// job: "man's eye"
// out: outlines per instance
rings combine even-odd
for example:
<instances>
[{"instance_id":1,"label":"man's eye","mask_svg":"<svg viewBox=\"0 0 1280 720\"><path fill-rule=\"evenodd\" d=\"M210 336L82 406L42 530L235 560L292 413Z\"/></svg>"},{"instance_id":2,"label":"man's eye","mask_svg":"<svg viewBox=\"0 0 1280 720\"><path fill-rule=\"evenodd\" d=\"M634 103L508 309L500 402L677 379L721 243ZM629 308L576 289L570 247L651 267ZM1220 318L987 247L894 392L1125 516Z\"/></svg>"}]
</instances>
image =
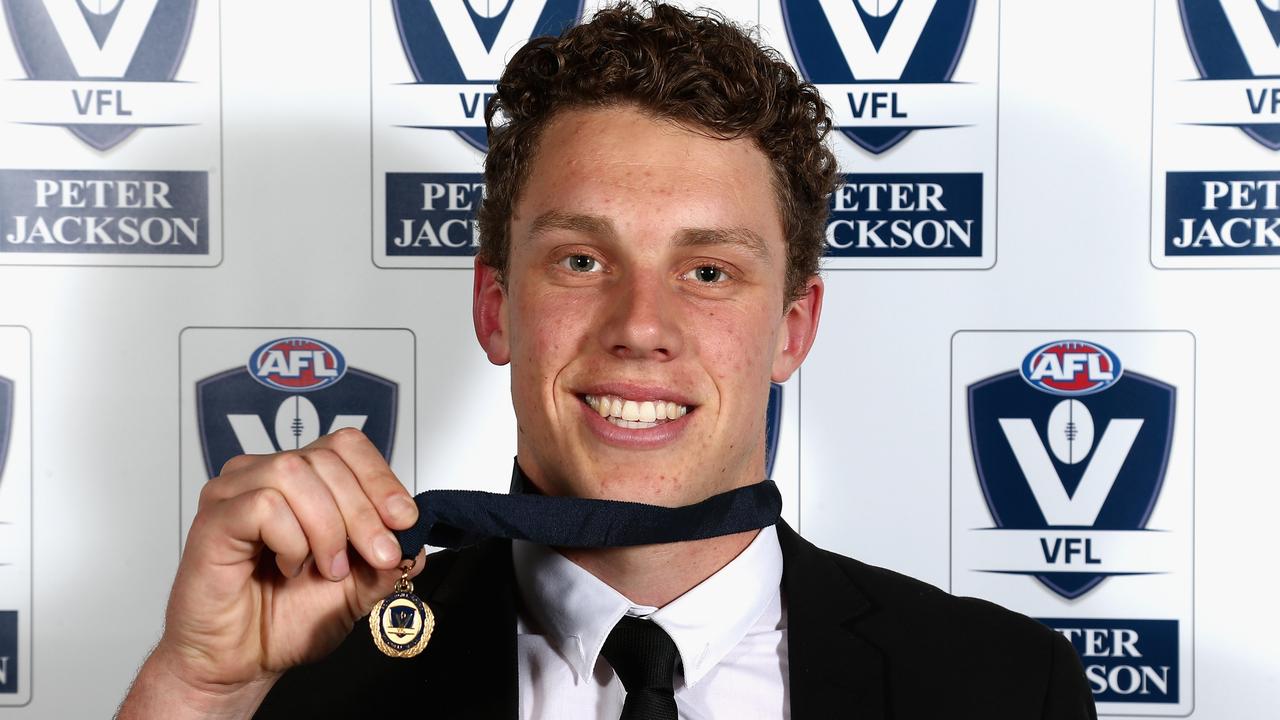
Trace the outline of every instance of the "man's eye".
<instances>
[{"instance_id":1,"label":"man's eye","mask_svg":"<svg viewBox=\"0 0 1280 720\"><path fill-rule=\"evenodd\" d=\"M703 284L715 284L723 282L729 278L723 269L712 265L696 267L690 274L692 278Z\"/></svg>"},{"instance_id":2,"label":"man's eye","mask_svg":"<svg viewBox=\"0 0 1280 720\"><path fill-rule=\"evenodd\" d=\"M589 255L576 254L568 256L561 261L561 265L575 272L588 273L601 271L600 263L593 257Z\"/></svg>"}]
</instances>

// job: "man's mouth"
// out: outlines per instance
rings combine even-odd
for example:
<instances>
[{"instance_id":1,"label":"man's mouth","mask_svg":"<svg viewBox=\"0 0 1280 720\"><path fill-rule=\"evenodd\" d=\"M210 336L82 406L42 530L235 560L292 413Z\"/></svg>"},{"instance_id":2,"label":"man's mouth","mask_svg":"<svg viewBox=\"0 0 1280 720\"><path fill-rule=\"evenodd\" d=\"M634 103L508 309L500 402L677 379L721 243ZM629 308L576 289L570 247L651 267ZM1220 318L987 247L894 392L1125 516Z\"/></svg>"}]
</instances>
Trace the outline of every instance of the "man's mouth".
<instances>
[{"instance_id":1,"label":"man's mouth","mask_svg":"<svg viewBox=\"0 0 1280 720\"><path fill-rule=\"evenodd\" d=\"M689 407L672 401L662 400L632 400L612 395L585 395L582 400L602 417L615 426L632 429L648 429L678 419L689 412Z\"/></svg>"}]
</instances>

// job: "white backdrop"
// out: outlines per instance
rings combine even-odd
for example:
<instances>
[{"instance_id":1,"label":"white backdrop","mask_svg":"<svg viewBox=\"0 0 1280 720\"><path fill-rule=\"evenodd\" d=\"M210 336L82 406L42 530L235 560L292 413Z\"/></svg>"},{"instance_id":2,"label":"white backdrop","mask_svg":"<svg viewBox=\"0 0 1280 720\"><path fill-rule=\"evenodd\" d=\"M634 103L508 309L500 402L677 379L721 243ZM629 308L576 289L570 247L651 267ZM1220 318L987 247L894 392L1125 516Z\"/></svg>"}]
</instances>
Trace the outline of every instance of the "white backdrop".
<instances>
[{"instance_id":1,"label":"white backdrop","mask_svg":"<svg viewBox=\"0 0 1280 720\"><path fill-rule=\"evenodd\" d=\"M1253 376L1254 363L1280 355L1280 337L1273 329L1275 255L1262 243L1205 255L1168 253L1165 227L1166 173L1280 172L1280 153L1233 125L1276 121L1261 93L1272 81L1203 81L1182 7L1239 9L1239 2L977 0L950 73L909 89L884 76L857 91L899 92L906 118L855 118L840 78L817 77L850 133L832 139L845 173L942 183L948 213L982 220L981 248L967 255L870 253L831 259L822 331L811 357L784 391L783 427L775 475L784 492L786 518L819 545L1042 617L1094 623L1177 621L1172 657L1179 694L1108 701L1106 713L1226 719L1274 717L1280 678L1275 573L1263 562L1280 502L1274 453L1276 386ZM111 713L159 631L191 499L202 479L195 382L247 361L253 349L273 339L306 336L329 342L356 368L377 374L399 387L392 460L408 487L506 488L515 441L505 369L490 366L474 342L469 313L470 274L462 257L387 255L387 173L474 174L483 155L452 130L403 126L463 123L455 116L414 121L415 103L439 90L415 79L390 2L200 0L191 19L134 40L155 68L175 59L176 75L144 79L131 68L94 82L38 74L14 17L40 17L39 3L8 0L2 7L12 30L0 42L0 375L14 384L7 459L0 469L0 717L102 717ZM1177 387L1168 466L1148 523L1109 536L1122 545L1148 529L1173 538L1163 565L1127 569L1162 574L1110 576L1075 600L1051 590L1027 569L968 554L963 534L997 526L976 481L963 404L967 387L988 369L1014 371L1035 346L1057 340L1093 342L1113 351L1125 368ZM208 244L176 253L56 242L18 243L18 216L90 215L69 198L50 210L31 199L51 170L140 171L144 180L195 172L204 196L174 179L171 208L116 208L124 214L201 219ZM723 0L713 5L749 25L809 74L823 73L820 52L794 48L788 26L811 16L816 3ZM139 22L128 0L71 16L109 39ZM867 28L889 22L888 47L923 0L849 16ZM877 153L856 142L858 123L913 130ZM60 124L140 126L103 150L111 131L74 133ZM1259 188L1256 206L1222 210L1264 220L1280 216ZM1177 217L1228 218L1184 201ZM977 200L957 204L966 173L977 183ZM1089 396L1099 437L1105 432L1100 393ZM163 0L155 17L182 17L180 3ZM981 568L1008 570L997 583L973 580ZM185 51L163 46L186 29ZM1273 2L1246 3L1261 19ZM1125 468L1116 487L1144 471ZM965 2L938 0L938 14Z\"/></svg>"}]
</instances>

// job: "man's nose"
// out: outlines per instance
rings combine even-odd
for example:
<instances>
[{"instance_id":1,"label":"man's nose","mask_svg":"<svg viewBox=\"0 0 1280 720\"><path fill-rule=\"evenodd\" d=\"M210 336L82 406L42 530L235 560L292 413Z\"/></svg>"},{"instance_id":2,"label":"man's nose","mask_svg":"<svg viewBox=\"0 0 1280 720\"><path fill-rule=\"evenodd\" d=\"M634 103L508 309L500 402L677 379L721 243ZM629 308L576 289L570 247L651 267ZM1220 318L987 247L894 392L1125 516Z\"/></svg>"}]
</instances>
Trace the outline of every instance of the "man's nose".
<instances>
[{"instance_id":1,"label":"man's nose","mask_svg":"<svg viewBox=\"0 0 1280 720\"><path fill-rule=\"evenodd\" d=\"M682 348L683 331L674 313L677 301L673 289L662 278L646 274L637 274L614 286L601 333L601 341L608 352L625 359L650 359L664 361L678 356Z\"/></svg>"}]
</instances>

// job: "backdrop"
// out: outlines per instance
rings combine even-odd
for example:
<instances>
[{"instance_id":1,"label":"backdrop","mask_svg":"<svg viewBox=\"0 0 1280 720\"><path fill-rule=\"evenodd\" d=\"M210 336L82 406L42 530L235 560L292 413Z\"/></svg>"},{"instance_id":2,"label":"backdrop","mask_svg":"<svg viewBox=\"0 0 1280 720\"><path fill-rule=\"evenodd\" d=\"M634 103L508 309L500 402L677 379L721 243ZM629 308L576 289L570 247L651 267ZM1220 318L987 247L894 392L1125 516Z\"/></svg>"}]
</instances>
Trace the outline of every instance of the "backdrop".
<instances>
[{"instance_id":1,"label":"backdrop","mask_svg":"<svg viewBox=\"0 0 1280 720\"><path fill-rule=\"evenodd\" d=\"M1267 560L1280 501L1275 458L1279 389L1259 373L1280 350L1272 319L1280 241L1280 3L1275 0L723 0L713 6L750 27L822 90L838 122L831 139L846 177L832 201L822 330L806 366L774 395L773 475L784 491L786 519L821 546L1026 612L1065 634L1078 649L1103 714L1233 719L1274 717L1280 664L1276 574ZM362 427L409 488L505 488L515 439L505 368L490 367L474 341L468 312L483 151L482 107L505 58L533 34L561 29L584 12L577 0L99 0L4 0L0 51L0 717L107 717L161 630L163 608L199 488L229 455L295 447L337 427Z\"/></svg>"}]
</instances>

